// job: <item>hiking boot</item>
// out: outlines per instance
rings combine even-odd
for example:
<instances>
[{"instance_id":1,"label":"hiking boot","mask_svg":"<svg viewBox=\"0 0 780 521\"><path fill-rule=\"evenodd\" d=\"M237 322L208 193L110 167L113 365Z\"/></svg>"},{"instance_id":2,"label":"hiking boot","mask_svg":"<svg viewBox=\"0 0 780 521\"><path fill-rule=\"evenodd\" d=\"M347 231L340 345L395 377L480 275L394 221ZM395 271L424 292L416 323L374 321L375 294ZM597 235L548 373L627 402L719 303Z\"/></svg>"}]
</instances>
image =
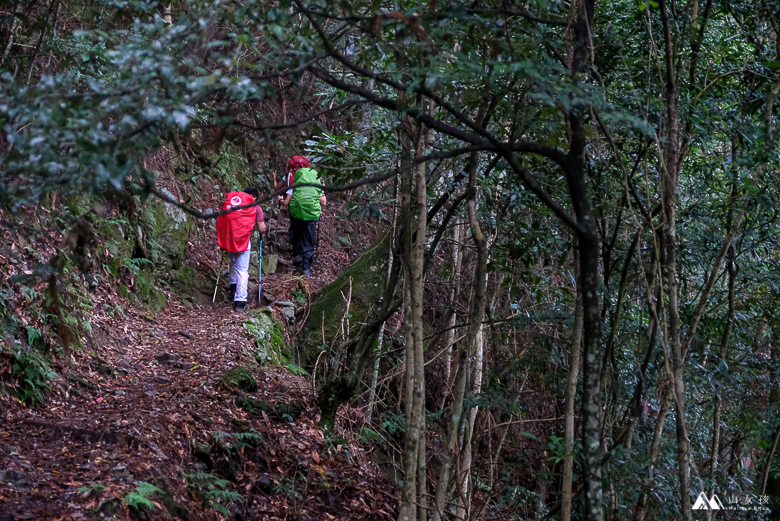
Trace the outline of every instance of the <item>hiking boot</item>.
<instances>
[{"instance_id":1,"label":"hiking boot","mask_svg":"<svg viewBox=\"0 0 780 521\"><path fill-rule=\"evenodd\" d=\"M293 266L298 266L302 265L303 261L301 256L298 256L293 259Z\"/></svg>"},{"instance_id":2,"label":"hiking boot","mask_svg":"<svg viewBox=\"0 0 780 521\"><path fill-rule=\"evenodd\" d=\"M237 312L242 312L246 310L247 308L247 303L244 301L234 301L234 303L233 310Z\"/></svg>"},{"instance_id":3,"label":"hiking boot","mask_svg":"<svg viewBox=\"0 0 780 521\"><path fill-rule=\"evenodd\" d=\"M312 276L312 274L311 269L304 269L303 271L303 275L307 277L307 278L311 278Z\"/></svg>"},{"instance_id":4,"label":"hiking boot","mask_svg":"<svg viewBox=\"0 0 780 521\"><path fill-rule=\"evenodd\" d=\"M229 285L229 297L231 300L235 298L236 288L237 290L237 284L235 283Z\"/></svg>"}]
</instances>

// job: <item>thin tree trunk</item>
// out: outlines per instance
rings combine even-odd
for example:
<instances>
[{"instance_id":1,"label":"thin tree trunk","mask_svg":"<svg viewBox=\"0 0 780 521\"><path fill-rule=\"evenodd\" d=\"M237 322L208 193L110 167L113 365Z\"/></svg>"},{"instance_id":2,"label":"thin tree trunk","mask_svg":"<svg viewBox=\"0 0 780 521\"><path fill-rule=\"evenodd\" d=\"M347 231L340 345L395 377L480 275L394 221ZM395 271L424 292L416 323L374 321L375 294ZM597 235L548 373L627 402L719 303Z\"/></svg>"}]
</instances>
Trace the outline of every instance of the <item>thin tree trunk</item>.
<instances>
[{"instance_id":1,"label":"thin tree trunk","mask_svg":"<svg viewBox=\"0 0 780 521\"><path fill-rule=\"evenodd\" d=\"M719 361L725 361L734 321L735 307L735 281L737 269L733 261L729 261L728 272L729 273L728 286L729 293L728 298L728 307L727 318L722 337L719 352ZM711 467L710 476L714 477L718 464L720 437L720 417L722 404L720 395L716 392L713 415L713 431L711 451Z\"/></svg>"},{"instance_id":2,"label":"thin tree trunk","mask_svg":"<svg viewBox=\"0 0 780 521\"><path fill-rule=\"evenodd\" d=\"M381 357L380 355L382 347L384 335L385 323L383 323L380 329L377 345L377 351L372 370L370 386L369 399L366 415L366 423L370 425L373 415L373 411L376 401L376 395Z\"/></svg>"},{"instance_id":3,"label":"thin tree trunk","mask_svg":"<svg viewBox=\"0 0 780 521\"><path fill-rule=\"evenodd\" d=\"M770 382L769 403L770 409L776 412L780 404L780 342L776 333L776 325L772 324L773 329L770 350ZM761 486L762 494L765 494L773 459L780 439L780 426L776 431L770 451L768 452L767 459L764 470L762 474L762 484Z\"/></svg>"},{"instance_id":4,"label":"thin tree trunk","mask_svg":"<svg viewBox=\"0 0 780 521\"><path fill-rule=\"evenodd\" d=\"M412 173L410 172L403 181L402 202L402 213L405 217L405 225L406 231L402 250L404 254L404 297L405 335L405 377L404 381L405 435L404 456L403 461L404 477L398 521L415 521L417 517L417 487L416 482L418 457L417 450L419 437L415 426L417 422L413 412L415 384L414 377L415 358L414 331L414 315L412 299L411 265L412 247L411 241L412 233L411 205Z\"/></svg>"},{"instance_id":5,"label":"thin tree trunk","mask_svg":"<svg viewBox=\"0 0 780 521\"><path fill-rule=\"evenodd\" d=\"M17 31L21 25L18 16L13 16L9 33L9 38L4 49L2 57L0 59L0 67L3 66L9 54L12 47L13 47ZM18 2L14 2L10 7L10 12L15 13L18 6Z\"/></svg>"},{"instance_id":6,"label":"thin tree trunk","mask_svg":"<svg viewBox=\"0 0 780 521\"><path fill-rule=\"evenodd\" d=\"M662 432L670 403L672 394L671 390L668 386L664 391L661 400L661 405L655 426L649 455L648 478L651 485L654 478L655 464L659 450ZM646 489L640 495L634 517L634 521L646 521L649 509L649 495Z\"/></svg>"},{"instance_id":7,"label":"thin tree trunk","mask_svg":"<svg viewBox=\"0 0 780 521\"><path fill-rule=\"evenodd\" d=\"M573 462L575 427L575 403L578 377L580 373L580 351L582 342L583 314L582 298L578 288L576 292L574 322L571 335L571 341L569 359L569 368L565 396L564 444L564 458L562 476L562 492L561 521L570 521L572 512L572 494ZM576 247L574 257L575 271L580 260Z\"/></svg>"},{"instance_id":8,"label":"thin tree trunk","mask_svg":"<svg viewBox=\"0 0 780 521\"><path fill-rule=\"evenodd\" d=\"M477 247L477 257L474 278L475 284L466 339L459 344L457 359L458 366L454 384L452 408L447 429L447 444L439 471L435 506L432 519L436 521L441 521L448 494L452 468L459 454L458 449L461 431L464 398L470 369L470 355L475 349L477 334L481 330L486 300L487 246L487 242L481 230L476 213L476 178L478 163L478 156L475 152L470 158L467 168L470 194L468 202L469 222L473 239Z\"/></svg>"},{"instance_id":9,"label":"thin tree trunk","mask_svg":"<svg viewBox=\"0 0 780 521\"><path fill-rule=\"evenodd\" d=\"M576 231L580 253L580 276L577 282L582 289L583 301L583 347L584 354L583 373L584 377L582 402L585 498L584 521L601 521L603 517L602 501L603 502L601 465L600 398L599 394L601 366L603 354L601 318L599 300L599 258L600 246L598 229L585 180L585 148L586 142L584 122L585 107L575 107L568 113L571 132L571 144L564 167L570 197L576 216ZM591 42L590 29L593 20L594 2L587 0L579 3L577 19L573 26L576 40L571 72L576 76L583 75L587 68Z\"/></svg>"},{"instance_id":10,"label":"thin tree trunk","mask_svg":"<svg viewBox=\"0 0 780 521\"><path fill-rule=\"evenodd\" d=\"M381 357L381 352L384 336L385 322L382 322L377 342L376 357L373 364L370 388L369 401L366 416L366 422L370 424L373 416L373 410L375 406L379 372ZM388 262L387 283L389 286L393 267L393 256L394 246L392 238L388 250ZM397 205L393 212L393 216L391 232L391 237L395 237L397 218L398 218ZM398 181L396 177L395 185L396 199L398 196ZM388 291L386 286L385 291Z\"/></svg>"},{"instance_id":11,"label":"thin tree trunk","mask_svg":"<svg viewBox=\"0 0 780 521\"><path fill-rule=\"evenodd\" d=\"M473 458L473 437L476 419L479 409L476 405L469 410L468 420L463 451L463 460L461 464L461 487L469 504L471 496L469 493L470 487L470 477ZM481 391L482 383L484 352L484 330L480 329L477 334L475 345L474 362L472 369L471 380L472 385L471 390L471 395L478 395ZM467 506L461 502L457 511L457 515L458 519L466 519Z\"/></svg>"},{"instance_id":12,"label":"thin tree trunk","mask_svg":"<svg viewBox=\"0 0 780 521\"><path fill-rule=\"evenodd\" d=\"M664 268L667 283L669 339L668 344L670 348L672 361L672 380L676 417L677 464L681 501L682 521L691 521L690 474L690 445L687 432L687 413L685 405L684 360L679 309L679 296L676 261L676 192L679 178L680 162L678 95L674 65L675 54L666 0L659 0L659 9L662 21L664 37L664 53L666 74L665 81L665 92L667 116L667 123L665 160L662 164L662 200L665 222L663 237L665 243L666 261Z\"/></svg>"},{"instance_id":13,"label":"thin tree trunk","mask_svg":"<svg viewBox=\"0 0 780 521\"><path fill-rule=\"evenodd\" d=\"M415 351L414 370L414 398L415 402L412 414L416 421L417 441L418 446L417 485L418 521L427 521L427 466L426 462L425 367L424 349L425 341L423 318L424 308L424 289L425 255L427 228L427 187L426 180L427 164L421 163L416 166L416 189L418 214L417 219L417 236L411 273ZM419 130L420 134L416 150L417 159L425 155L431 133L421 125ZM433 108L432 101L429 106L429 113Z\"/></svg>"},{"instance_id":14,"label":"thin tree trunk","mask_svg":"<svg viewBox=\"0 0 780 521\"><path fill-rule=\"evenodd\" d=\"M416 190L417 218L414 248L407 250L407 276L410 301L409 305L411 333L411 346L407 346L407 389L411 388L411 404L407 406L407 424L405 454L405 480L399 516L399 521L425 521L427 516L427 473L425 457L426 430L425 425L425 392L423 306L424 286L424 270L427 224L427 206L426 163L420 163L414 170L414 179L410 179L409 196L413 185ZM418 129L415 142L415 158L424 157L430 132L421 125Z\"/></svg>"},{"instance_id":15,"label":"thin tree trunk","mask_svg":"<svg viewBox=\"0 0 780 521\"><path fill-rule=\"evenodd\" d=\"M449 304L451 308L451 315L447 325L448 329L446 334L445 341L448 347L444 354L444 358L445 368L444 377L445 382L450 382L452 363L453 347L456 334L457 313L455 304L460 277L462 254L460 231L461 225L457 222L453 227L453 270L450 285ZM446 392L442 399L442 409L446 396Z\"/></svg>"}]
</instances>

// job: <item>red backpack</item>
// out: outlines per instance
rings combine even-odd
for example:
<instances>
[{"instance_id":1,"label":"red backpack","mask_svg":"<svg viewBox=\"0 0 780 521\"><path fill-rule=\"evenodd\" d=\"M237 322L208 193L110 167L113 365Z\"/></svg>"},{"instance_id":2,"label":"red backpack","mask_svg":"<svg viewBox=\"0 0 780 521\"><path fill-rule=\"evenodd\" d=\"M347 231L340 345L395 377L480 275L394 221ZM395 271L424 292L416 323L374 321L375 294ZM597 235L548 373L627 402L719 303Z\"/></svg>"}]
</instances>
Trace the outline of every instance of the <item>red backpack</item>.
<instances>
[{"instance_id":1,"label":"red backpack","mask_svg":"<svg viewBox=\"0 0 780 521\"><path fill-rule=\"evenodd\" d=\"M291 186L294 185L294 175L296 171L302 168L309 168L311 164L310 160L305 156L295 156L288 161L287 182L287 186Z\"/></svg>"},{"instance_id":2,"label":"red backpack","mask_svg":"<svg viewBox=\"0 0 780 521\"><path fill-rule=\"evenodd\" d=\"M257 207L249 207L226 214L217 218L217 238L220 247L225 250L236 253L248 250L250 238L256 220L257 212ZM242 206L254 202L254 197L243 192L228 192L221 210L228 210L236 206Z\"/></svg>"}]
</instances>

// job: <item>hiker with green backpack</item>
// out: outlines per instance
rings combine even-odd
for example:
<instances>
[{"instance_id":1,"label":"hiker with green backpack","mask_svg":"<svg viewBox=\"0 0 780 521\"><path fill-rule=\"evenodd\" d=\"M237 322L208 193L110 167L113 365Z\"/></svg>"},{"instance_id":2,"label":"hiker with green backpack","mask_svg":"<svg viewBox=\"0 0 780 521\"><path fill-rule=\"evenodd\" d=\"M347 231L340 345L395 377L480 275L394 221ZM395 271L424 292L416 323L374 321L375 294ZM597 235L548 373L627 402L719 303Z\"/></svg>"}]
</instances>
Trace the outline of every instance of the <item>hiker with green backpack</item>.
<instances>
[{"instance_id":1,"label":"hiker with green backpack","mask_svg":"<svg viewBox=\"0 0 780 521\"><path fill-rule=\"evenodd\" d=\"M290 217L290 238L293 248L294 265L301 265L305 277L311 277L311 271L314 258L318 221L321 214L321 208L327 203L325 195L320 188L311 186L288 189L286 197L282 200L282 204L289 207ZM308 158L301 156L296 156L288 162L288 174L286 182L288 186L304 183L321 184L316 171L311 168Z\"/></svg>"}]
</instances>

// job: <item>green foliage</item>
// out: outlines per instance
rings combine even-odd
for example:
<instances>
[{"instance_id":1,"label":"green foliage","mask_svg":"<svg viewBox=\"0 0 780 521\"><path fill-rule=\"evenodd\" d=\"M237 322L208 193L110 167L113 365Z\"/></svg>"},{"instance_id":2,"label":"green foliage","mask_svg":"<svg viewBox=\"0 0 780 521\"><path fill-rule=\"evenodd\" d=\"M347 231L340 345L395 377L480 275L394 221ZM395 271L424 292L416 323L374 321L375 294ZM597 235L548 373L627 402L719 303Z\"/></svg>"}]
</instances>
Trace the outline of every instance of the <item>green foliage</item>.
<instances>
[{"instance_id":1,"label":"green foliage","mask_svg":"<svg viewBox=\"0 0 780 521\"><path fill-rule=\"evenodd\" d=\"M150 498L157 494L163 494L163 491L150 483L141 481L139 482L134 491L132 491L125 495L122 501L125 505L138 511L144 511L146 508L152 511L156 510L156 507Z\"/></svg>"},{"instance_id":2,"label":"green foliage","mask_svg":"<svg viewBox=\"0 0 780 521\"><path fill-rule=\"evenodd\" d=\"M362 427L358 436L364 443L377 444L382 443L383 439L380 433L374 430L367 427Z\"/></svg>"},{"instance_id":3,"label":"green foliage","mask_svg":"<svg viewBox=\"0 0 780 521\"><path fill-rule=\"evenodd\" d=\"M295 482L290 480L283 476L279 481L275 483L273 487L273 491L278 494L282 494L288 496L297 500L301 500L302 496L300 492L295 488Z\"/></svg>"},{"instance_id":4,"label":"green foliage","mask_svg":"<svg viewBox=\"0 0 780 521\"><path fill-rule=\"evenodd\" d=\"M215 440L220 447L227 450L250 448L258 445L262 439L262 435L253 429L246 432L230 433L219 431L213 432L212 435Z\"/></svg>"},{"instance_id":5,"label":"green foliage","mask_svg":"<svg viewBox=\"0 0 780 521\"><path fill-rule=\"evenodd\" d=\"M289 372L294 375L303 375L310 376L310 375L306 370L299 366L292 363L289 363L285 366L288 371Z\"/></svg>"},{"instance_id":6,"label":"green foliage","mask_svg":"<svg viewBox=\"0 0 780 521\"><path fill-rule=\"evenodd\" d=\"M78 489L79 494L84 497L93 496L99 496L102 491L106 488L106 485L99 483L93 483L87 486L83 486Z\"/></svg>"},{"instance_id":7,"label":"green foliage","mask_svg":"<svg viewBox=\"0 0 780 521\"><path fill-rule=\"evenodd\" d=\"M247 368L241 367L236 367L236 368L226 371L219 379L223 386L232 391L238 389L248 393L252 393L257 391L258 385L253 375Z\"/></svg>"},{"instance_id":8,"label":"green foliage","mask_svg":"<svg viewBox=\"0 0 780 521\"><path fill-rule=\"evenodd\" d=\"M380 418L380 429L391 436L398 436L406 431L406 422L403 415L390 411L385 411Z\"/></svg>"},{"instance_id":9,"label":"green foliage","mask_svg":"<svg viewBox=\"0 0 780 521\"><path fill-rule=\"evenodd\" d=\"M58 377L50 366L50 360L47 355L49 347L44 338L40 329L30 326L26 326L11 313L5 315L0 308L0 315L6 335L5 339L12 339L14 334L20 331L25 331L26 335L27 345L17 340L10 345L0 339L0 361L5 360L10 367L10 372L6 374L0 373L0 381L3 381L3 391L8 392L17 399L29 405L43 403L51 387L50 380Z\"/></svg>"},{"instance_id":10,"label":"green foliage","mask_svg":"<svg viewBox=\"0 0 780 521\"><path fill-rule=\"evenodd\" d=\"M230 483L229 481L212 474L205 472L199 471L194 473L184 474L187 481L187 488L201 497L205 506L213 508L222 514L226 516L230 515L228 508L232 503L240 503L244 501L243 495L227 489Z\"/></svg>"}]
</instances>

